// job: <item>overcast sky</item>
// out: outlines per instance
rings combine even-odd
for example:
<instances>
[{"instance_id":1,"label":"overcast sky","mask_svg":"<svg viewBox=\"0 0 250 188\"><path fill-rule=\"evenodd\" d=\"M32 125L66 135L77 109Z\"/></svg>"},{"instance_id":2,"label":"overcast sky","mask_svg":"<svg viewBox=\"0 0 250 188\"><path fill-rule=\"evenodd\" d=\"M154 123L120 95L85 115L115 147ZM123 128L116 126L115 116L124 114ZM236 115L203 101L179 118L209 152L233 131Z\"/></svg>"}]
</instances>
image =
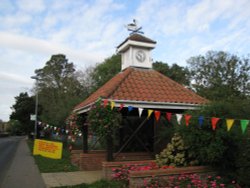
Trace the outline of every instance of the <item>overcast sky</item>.
<instances>
[{"instance_id":1,"label":"overcast sky","mask_svg":"<svg viewBox=\"0 0 250 188\"><path fill-rule=\"evenodd\" d=\"M181 0L183 1L169 0L90 0L0 0L0 7L0 119L7 121L11 112L10 108L15 102L14 97L19 95L20 92L29 92L35 82L29 78L34 74L34 70L43 67L53 54L64 53L69 61L74 63L78 69L83 69L91 65L101 62L106 58L115 53L115 47L126 38L129 34L124 25L132 22L133 18L137 19L147 37L157 41L157 45L152 54L153 59L169 63L169 64L176 63L182 66L186 65L186 61L189 57L204 54L209 50L223 50L240 56L249 54L250 40L250 0L202 0L198 1L192 0Z\"/></svg>"}]
</instances>

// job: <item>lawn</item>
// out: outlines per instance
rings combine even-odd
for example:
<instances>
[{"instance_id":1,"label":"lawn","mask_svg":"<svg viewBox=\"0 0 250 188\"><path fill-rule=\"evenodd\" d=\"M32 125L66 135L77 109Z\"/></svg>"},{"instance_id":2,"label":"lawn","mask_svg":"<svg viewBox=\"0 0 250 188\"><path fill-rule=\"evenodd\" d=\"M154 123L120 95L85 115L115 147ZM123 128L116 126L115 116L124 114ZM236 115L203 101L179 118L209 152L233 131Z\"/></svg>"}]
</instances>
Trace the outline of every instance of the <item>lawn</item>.
<instances>
[{"instance_id":1,"label":"lawn","mask_svg":"<svg viewBox=\"0 0 250 188\"><path fill-rule=\"evenodd\" d=\"M123 183L119 181L115 181L103 180L99 180L101 181L97 181L91 184L83 184L72 186L65 186L59 188L126 188L126 185Z\"/></svg>"},{"instance_id":2,"label":"lawn","mask_svg":"<svg viewBox=\"0 0 250 188\"><path fill-rule=\"evenodd\" d=\"M77 171L79 170L78 167L74 166L70 163L70 152L66 149L64 148L62 152L62 159L52 159L43 157L38 155L34 156L35 161L41 173L58 172L68 172ZM27 143L30 149L31 153L33 152L33 147L34 143L33 140L28 140Z\"/></svg>"}]
</instances>

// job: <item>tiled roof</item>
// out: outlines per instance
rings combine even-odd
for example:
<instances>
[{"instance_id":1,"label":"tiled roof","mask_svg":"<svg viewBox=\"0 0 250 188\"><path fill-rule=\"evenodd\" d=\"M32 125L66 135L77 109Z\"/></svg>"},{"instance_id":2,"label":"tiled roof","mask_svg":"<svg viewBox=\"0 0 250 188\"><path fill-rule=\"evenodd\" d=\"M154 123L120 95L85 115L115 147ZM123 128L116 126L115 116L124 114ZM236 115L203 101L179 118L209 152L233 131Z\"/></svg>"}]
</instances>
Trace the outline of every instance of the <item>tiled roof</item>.
<instances>
[{"instance_id":1,"label":"tiled roof","mask_svg":"<svg viewBox=\"0 0 250 188\"><path fill-rule=\"evenodd\" d=\"M100 97L105 99L116 100L134 101L143 102L141 101L148 102L175 103L191 104L195 104L200 105L208 102L209 101L203 98L174 81L158 72L154 70L150 69L146 69L130 67L119 73L110 80L95 92L91 95L84 101L75 107L75 110L79 110L96 101Z\"/></svg>"},{"instance_id":2,"label":"tiled roof","mask_svg":"<svg viewBox=\"0 0 250 188\"><path fill-rule=\"evenodd\" d=\"M142 35L136 33L131 35L123 41L117 48L118 48L128 41L129 40L140 42L142 42L156 44L156 41L153 40Z\"/></svg>"}]
</instances>

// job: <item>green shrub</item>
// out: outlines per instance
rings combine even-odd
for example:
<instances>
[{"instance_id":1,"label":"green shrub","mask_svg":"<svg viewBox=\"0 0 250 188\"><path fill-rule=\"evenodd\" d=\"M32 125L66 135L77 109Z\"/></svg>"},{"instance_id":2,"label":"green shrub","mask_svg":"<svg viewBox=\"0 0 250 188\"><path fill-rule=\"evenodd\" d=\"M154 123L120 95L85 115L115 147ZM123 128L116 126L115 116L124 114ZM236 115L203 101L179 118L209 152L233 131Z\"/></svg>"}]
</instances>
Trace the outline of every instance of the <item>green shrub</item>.
<instances>
[{"instance_id":1,"label":"green shrub","mask_svg":"<svg viewBox=\"0 0 250 188\"><path fill-rule=\"evenodd\" d=\"M193 116L189 126L175 126L176 130L183 138L184 142L189 148L188 153L199 161L201 165L209 165L215 167L221 174L226 175L230 179L236 179L242 185L249 187L250 183L247 172L250 172L250 145L248 139L249 135L248 131L243 135L240 126L240 119L248 119L250 112L249 101L232 101L230 102L218 102L205 107L199 111L189 113ZM229 132L227 131L226 122L226 118L232 118L236 119L233 126ZM211 117L217 117L221 118L217 125L216 129L212 131L211 122ZM203 115L205 118L202 126L199 125L198 120L199 115Z\"/></svg>"}]
</instances>

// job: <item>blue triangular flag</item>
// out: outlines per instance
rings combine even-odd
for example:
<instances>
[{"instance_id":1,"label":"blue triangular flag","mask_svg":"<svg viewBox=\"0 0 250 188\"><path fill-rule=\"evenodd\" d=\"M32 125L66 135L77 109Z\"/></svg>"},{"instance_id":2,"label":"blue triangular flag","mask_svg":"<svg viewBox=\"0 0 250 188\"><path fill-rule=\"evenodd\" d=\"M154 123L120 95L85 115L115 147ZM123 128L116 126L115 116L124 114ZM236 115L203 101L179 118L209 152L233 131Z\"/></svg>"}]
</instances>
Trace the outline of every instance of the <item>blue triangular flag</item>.
<instances>
[{"instance_id":1,"label":"blue triangular flag","mask_svg":"<svg viewBox=\"0 0 250 188\"><path fill-rule=\"evenodd\" d=\"M130 113L133 109L133 107L132 106L128 106L128 110Z\"/></svg>"},{"instance_id":2,"label":"blue triangular flag","mask_svg":"<svg viewBox=\"0 0 250 188\"><path fill-rule=\"evenodd\" d=\"M199 122L199 126L201 127L203 125L204 121L204 117L203 116L199 116L198 120Z\"/></svg>"}]
</instances>

